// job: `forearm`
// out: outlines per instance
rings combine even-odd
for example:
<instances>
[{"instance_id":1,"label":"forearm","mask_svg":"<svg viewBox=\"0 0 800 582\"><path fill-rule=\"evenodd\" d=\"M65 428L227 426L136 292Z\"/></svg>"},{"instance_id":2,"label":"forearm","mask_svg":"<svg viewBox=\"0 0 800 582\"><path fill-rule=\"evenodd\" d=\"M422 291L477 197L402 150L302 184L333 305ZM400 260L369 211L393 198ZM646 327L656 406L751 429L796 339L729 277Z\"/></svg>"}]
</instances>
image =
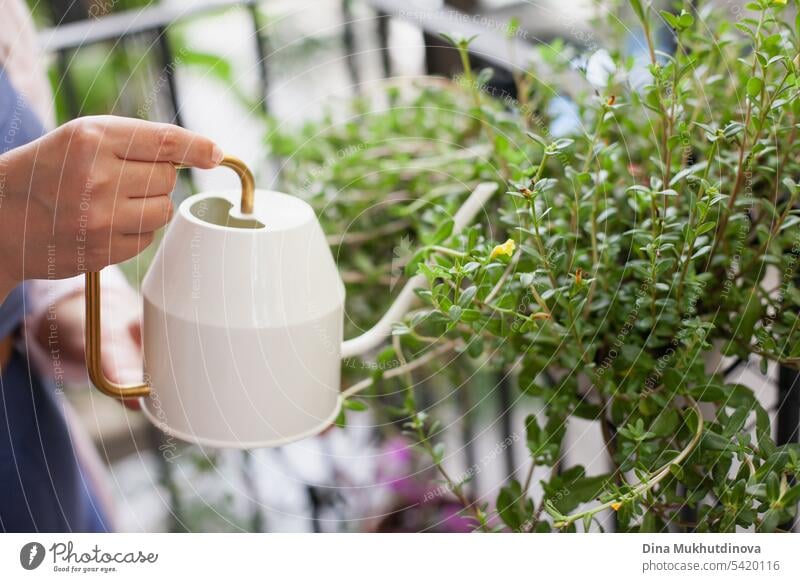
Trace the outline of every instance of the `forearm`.
<instances>
[{"instance_id":1,"label":"forearm","mask_svg":"<svg viewBox=\"0 0 800 582\"><path fill-rule=\"evenodd\" d=\"M22 282L21 271L22 260L21 255L24 249L25 233L25 209L19 205L20 192L25 192L25 179L30 177L30 168L19 156L20 151L13 150L0 154L0 304L4 301L14 288Z\"/></svg>"},{"instance_id":2,"label":"forearm","mask_svg":"<svg viewBox=\"0 0 800 582\"><path fill-rule=\"evenodd\" d=\"M2 304L11 292L19 283L13 277L6 273L4 268L0 265L0 304Z\"/></svg>"}]
</instances>

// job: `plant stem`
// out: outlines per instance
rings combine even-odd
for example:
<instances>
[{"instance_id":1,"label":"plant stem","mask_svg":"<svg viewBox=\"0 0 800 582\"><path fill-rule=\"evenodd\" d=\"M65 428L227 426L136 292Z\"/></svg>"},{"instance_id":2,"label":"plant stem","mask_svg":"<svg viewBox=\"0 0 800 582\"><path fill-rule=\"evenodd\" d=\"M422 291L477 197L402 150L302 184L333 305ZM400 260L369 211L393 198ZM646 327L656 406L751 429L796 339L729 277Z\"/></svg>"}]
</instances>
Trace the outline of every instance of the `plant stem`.
<instances>
[{"instance_id":1,"label":"plant stem","mask_svg":"<svg viewBox=\"0 0 800 582\"><path fill-rule=\"evenodd\" d=\"M462 490L461 484L454 481L438 458L430 441L429 435L424 430L423 421L418 420L419 411L416 410L416 402L414 394L414 387L410 369L404 355L400 341L400 336L393 336L393 344L397 358L405 368L402 373L405 377L407 401L411 408L408 412L416 435L420 444L430 456L435 467L445 481L449 490L455 495L466 511L470 511L482 531L488 532L489 528L486 516L481 509L467 499Z\"/></svg>"},{"instance_id":2,"label":"plant stem","mask_svg":"<svg viewBox=\"0 0 800 582\"><path fill-rule=\"evenodd\" d=\"M382 376L383 379L390 379L400 376L423 366L457 347L460 342L454 341L449 341L440 345L421 356L411 361L386 371ZM368 388L375 383L376 379L371 377L360 381L343 390L341 394L343 398L347 398Z\"/></svg>"},{"instance_id":3,"label":"plant stem","mask_svg":"<svg viewBox=\"0 0 800 582\"><path fill-rule=\"evenodd\" d=\"M533 531L541 519L541 515L545 508L546 495L543 495L535 512L524 533L529 533ZM525 482L522 490L524 496L529 490L531 485L534 472L536 465L534 459L531 459L531 465L526 476ZM560 454L551 468L551 474L555 475L559 472L559 468L562 461Z\"/></svg>"},{"instance_id":4,"label":"plant stem","mask_svg":"<svg viewBox=\"0 0 800 582\"><path fill-rule=\"evenodd\" d=\"M533 283L528 287L531 293L539 306L542 308L543 312L552 317L552 314L549 308L536 289Z\"/></svg>"},{"instance_id":5,"label":"plant stem","mask_svg":"<svg viewBox=\"0 0 800 582\"><path fill-rule=\"evenodd\" d=\"M587 300L583 312L583 318L588 318L595 291L599 270L599 254L597 238L597 226L598 192L594 191L592 199L591 222L591 237L592 269L593 275L587 295ZM590 147L590 156L593 157L594 147L601 129L604 118L608 109L608 105L601 107L600 114ZM589 161L591 159L588 155L584 165L584 172L588 171ZM595 183L597 188L599 181L599 170Z\"/></svg>"},{"instance_id":6,"label":"plant stem","mask_svg":"<svg viewBox=\"0 0 800 582\"><path fill-rule=\"evenodd\" d=\"M481 88L477 87L469 58L468 47L459 45L457 48L461 61L465 76L470 87L479 121L484 130L497 159L500 164L502 178L507 182L511 174L506 158L497 152L496 137L492 127L483 116L481 95L480 94Z\"/></svg>"},{"instance_id":7,"label":"plant stem","mask_svg":"<svg viewBox=\"0 0 800 582\"><path fill-rule=\"evenodd\" d=\"M514 255L498 281L483 301L487 304L492 302L500 291L510 275L512 274L519 261L522 252L518 250Z\"/></svg>"},{"instance_id":8,"label":"plant stem","mask_svg":"<svg viewBox=\"0 0 800 582\"><path fill-rule=\"evenodd\" d=\"M657 60L655 52L655 47L652 36L650 24L645 14L645 18L640 19L648 48L649 55L651 63L653 66L657 65Z\"/></svg>"},{"instance_id":9,"label":"plant stem","mask_svg":"<svg viewBox=\"0 0 800 582\"><path fill-rule=\"evenodd\" d=\"M688 457L698 444L703 434L704 422L700 408L695 400L687 396L694 412L697 417L697 428L693 437L687 445L675 458L653 473L649 477L638 484L630 491L618 497L588 510L567 516L562 516L554 523L554 527L563 528L574 522L596 514L619 504L634 500L651 490L670 474L670 468L681 463Z\"/></svg>"},{"instance_id":10,"label":"plant stem","mask_svg":"<svg viewBox=\"0 0 800 582\"><path fill-rule=\"evenodd\" d=\"M548 257L539 228L535 204L535 200L530 200L529 205L531 212L532 220L534 228L536 245L543 263L547 271L551 284L555 290L558 285L554 274L552 271Z\"/></svg>"},{"instance_id":11,"label":"plant stem","mask_svg":"<svg viewBox=\"0 0 800 582\"><path fill-rule=\"evenodd\" d=\"M382 237L400 232L408 228L411 223L407 220L397 220L375 228L366 232L350 232L339 234L326 236L326 241L329 246L350 245L362 244Z\"/></svg>"},{"instance_id":12,"label":"plant stem","mask_svg":"<svg viewBox=\"0 0 800 582\"><path fill-rule=\"evenodd\" d=\"M691 233L691 239L686 257L682 265L681 272L677 286L677 301L679 305L682 296L683 286L687 273L696 240L696 237ZM707 164L703 176L703 180L697 194L697 201L700 201L705 194L705 187L704 182L706 182L709 174L710 168L713 163L716 153L718 144L718 140L714 140L711 144L707 158ZM689 229L693 227L694 209L695 204L690 208L689 225ZM683 252L680 257L683 258Z\"/></svg>"},{"instance_id":13,"label":"plant stem","mask_svg":"<svg viewBox=\"0 0 800 582\"><path fill-rule=\"evenodd\" d=\"M434 251L451 256L459 258L465 258L468 256L467 253L455 250L450 248L437 245L432 245L426 248L430 250Z\"/></svg>"},{"instance_id":14,"label":"plant stem","mask_svg":"<svg viewBox=\"0 0 800 582\"><path fill-rule=\"evenodd\" d=\"M659 93L658 98L658 104L663 126L661 150L662 160L665 166L663 177L663 187L667 188L670 171L668 165L671 164L671 156L670 149L668 145L669 138L672 128L672 115L667 112L661 99L661 89L659 80L656 80L656 89ZM651 64L655 75L658 65L655 47L649 20L646 13L640 16L640 21L645 37L648 49ZM667 198L665 195L663 203L664 209L664 214L666 214L667 202ZM673 90L672 101L673 108L676 99ZM677 61L674 65L675 70L675 77L677 74ZM676 54L680 46L676 47Z\"/></svg>"},{"instance_id":15,"label":"plant stem","mask_svg":"<svg viewBox=\"0 0 800 582\"><path fill-rule=\"evenodd\" d=\"M679 70L678 68L677 57L682 49L679 42L675 49L675 60L673 63L673 80L671 90L671 102L664 129L663 146L665 151L663 189L669 188L669 182L671 178L672 148L668 144L673 132L675 121L675 111L677 100L677 78ZM668 196L664 194L663 207L664 218L666 217Z\"/></svg>"},{"instance_id":16,"label":"plant stem","mask_svg":"<svg viewBox=\"0 0 800 582\"><path fill-rule=\"evenodd\" d=\"M708 257L707 264L710 266L719 244L724 237L728 222L729 216L733 209L743 181L744 174L745 152L747 148L748 139L748 127L751 122L753 98L748 96L747 101L744 124L744 129L740 146L737 167L737 171L732 191L727 206L727 211L722 215L719 226ZM764 21L764 16L765 12L761 11L755 37L755 43L753 60L753 64L751 68L751 78L755 75L757 65L759 61L756 55L760 49L761 31ZM760 136L760 130L758 130L754 139L753 144L757 143ZM748 155L748 163L750 163Z\"/></svg>"}]
</instances>

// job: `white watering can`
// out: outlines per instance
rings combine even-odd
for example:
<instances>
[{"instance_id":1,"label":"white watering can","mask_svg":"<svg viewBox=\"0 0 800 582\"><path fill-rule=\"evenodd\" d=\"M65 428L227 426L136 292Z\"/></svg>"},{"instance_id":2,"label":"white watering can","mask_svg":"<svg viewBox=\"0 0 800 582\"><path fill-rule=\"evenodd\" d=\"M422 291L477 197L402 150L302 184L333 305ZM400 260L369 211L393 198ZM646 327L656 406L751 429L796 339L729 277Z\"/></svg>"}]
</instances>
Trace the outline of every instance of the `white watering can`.
<instances>
[{"instance_id":1,"label":"white watering can","mask_svg":"<svg viewBox=\"0 0 800 582\"><path fill-rule=\"evenodd\" d=\"M320 433L335 420L343 403L340 388L341 359L364 353L380 345L391 333L392 324L400 320L413 302L415 289L426 285L426 277L418 275L409 280L383 318L363 335L342 342L345 289L321 227L311 206L299 198L273 191L255 190L252 173L241 161L228 155L221 164L234 169L241 178L242 191L203 193L189 197L179 206L142 284L144 307L143 338L146 383L121 387L105 378L101 368L100 301L99 272L86 273L86 352L90 381L105 394L120 398L140 397L143 411L150 421L170 436L205 446L247 449L278 446ZM480 184L454 216L454 233L466 227L496 190L496 184Z\"/></svg>"}]
</instances>

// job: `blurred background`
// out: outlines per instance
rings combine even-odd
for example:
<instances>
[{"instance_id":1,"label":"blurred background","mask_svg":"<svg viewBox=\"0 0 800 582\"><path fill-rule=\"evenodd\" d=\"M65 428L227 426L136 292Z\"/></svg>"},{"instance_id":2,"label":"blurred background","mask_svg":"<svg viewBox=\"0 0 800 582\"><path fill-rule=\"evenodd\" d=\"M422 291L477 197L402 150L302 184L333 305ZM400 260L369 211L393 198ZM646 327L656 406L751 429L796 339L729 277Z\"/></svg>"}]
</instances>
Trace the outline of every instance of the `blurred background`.
<instances>
[{"instance_id":1,"label":"blurred background","mask_svg":"<svg viewBox=\"0 0 800 582\"><path fill-rule=\"evenodd\" d=\"M441 31L481 35L473 45L474 60L495 68L492 84L510 91L513 84L508 62L533 59L535 46L574 47L577 54L588 54L600 47L602 31L592 30L591 19L601 7L593 0L450 0L250 0L27 0L35 18L55 97L55 116L59 123L81 115L112 114L176 123L208 136L255 169L259 187L281 189L287 164L279 137L344 106L353 98L380 92L389 80L401 84L428 75L451 75L458 71L458 60L437 35ZM447 495L430 495L439 485L428 461L411 449L400 428L371 410L348 414L347 426L280 449L247 452L217 451L183 444L152 429L142 416L83 386L74 386L67 392L110 470L109 485L117 502L117 528L124 531L460 531L470 529L458 516L458 504ZM493 500L502 481L528 464L524 434L519 434L526 415L537 410L535 401L511 405L514 387L498 373L484 372L451 398L438 401L438 416L449 420L447 464L456 475L470 474L468 493L472 499ZM798 406L793 377L778 385L776 369L765 377L744 367L737 374L758 392L769 411L792 397L795 420ZM604 470L598 450L599 428L572 423L569 452L592 472ZM175 201L198 191L236 186L235 178L225 171L183 172ZM123 267L135 286L147 267L151 250ZM368 377L373 371L360 362L344 372L346 377ZM370 325L370 309L359 322L359 307L350 300L356 327ZM445 373L431 378L431 390L450 381ZM389 262L404 250L394 243L387 246ZM507 28L513 15L520 26L508 39ZM602 10L618 10L620 2L602 2ZM743 3L729 0L719 3L734 11ZM350 278L359 282L358 261ZM491 398L477 398L490 385Z\"/></svg>"}]
</instances>

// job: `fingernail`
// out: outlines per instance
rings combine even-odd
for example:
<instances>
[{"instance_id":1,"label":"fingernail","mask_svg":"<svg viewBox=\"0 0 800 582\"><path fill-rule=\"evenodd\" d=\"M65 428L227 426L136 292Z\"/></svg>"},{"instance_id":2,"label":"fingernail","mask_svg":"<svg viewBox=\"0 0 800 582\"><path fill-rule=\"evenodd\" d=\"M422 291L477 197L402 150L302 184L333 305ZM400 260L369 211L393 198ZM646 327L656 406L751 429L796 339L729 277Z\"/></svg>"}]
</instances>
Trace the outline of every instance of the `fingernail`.
<instances>
[{"instance_id":1,"label":"fingernail","mask_svg":"<svg viewBox=\"0 0 800 582\"><path fill-rule=\"evenodd\" d=\"M214 145L212 152L212 161L216 166L223 160L224 154L222 150L218 145Z\"/></svg>"}]
</instances>

